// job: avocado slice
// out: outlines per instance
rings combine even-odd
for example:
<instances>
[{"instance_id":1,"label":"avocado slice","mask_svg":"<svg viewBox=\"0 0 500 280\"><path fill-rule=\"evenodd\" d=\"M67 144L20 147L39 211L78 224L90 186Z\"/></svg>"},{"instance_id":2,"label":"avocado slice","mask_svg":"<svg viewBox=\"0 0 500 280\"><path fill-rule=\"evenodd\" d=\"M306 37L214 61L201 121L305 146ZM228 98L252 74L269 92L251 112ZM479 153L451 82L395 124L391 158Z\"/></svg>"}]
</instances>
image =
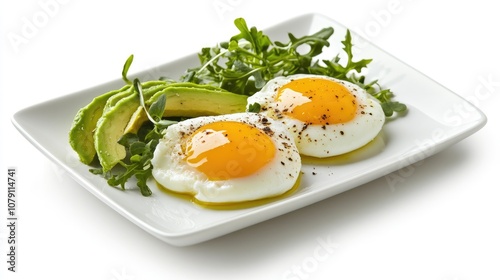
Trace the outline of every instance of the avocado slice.
<instances>
[{"instance_id":1,"label":"avocado slice","mask_svg":"<svg viewBox=\"0 0 500 280\"><path fill-rule=\"evenodd\" d=\"M132 133L133 134L137 134L141 126L147 121L148 121L148 118L142 106L139 106L134 112L131 117L131 118L128 123L124 130L124 134Z\"/></svg>"},{"instance_id":2,"label":"avocado slice","mask_svg":"<svg viewBox=\"0 0 500 280\"><path fill-rule=\"evenodd\" d=\"M118 93L110 97L105 104L104 108L103 109L103 113L109 111L116 103L130 95L132 95L134 92L133 86L129 85L127 86L130 87L126 90Z\"/></svg>"},{"instance_id":3,"label":"avocado slice","mask_svg":"<svg viewBox=\"0 0 500 280\"><path fill-rule=\"evenodd\" d=\"M92 162L96 154L93 135L97 122L102 115L106 104L109 99L114 96L129 92L132 87L128 85L116 90L110 91L95 98L86 106L79 110L73 120L69 133L69 141L72 148L78 155L81 162L88 165Z\"/></svg>"},{"instance_id":4,"label":"avocado slice","mask_svg":"<svg viewBox=\"0 0 500 280\"><path fill-rule=\"evenodd\" d=\"M94 135L94 143L96 152L104 172L111 170L119 161L125 158L126 154L125 148L117 142L124 135L124 130L131 117L140 105L139 94L132 89L132 94L126 95L119 98L110 98L105 106L105 110L99 119L96 125ZM149 98L159 91L169 86L165 81L150 81L142 84L144 99Z\"/></svg>"},{"instance_id":5,"label":"avocado slice","mask_svg":"<svg viewBox=\"0 0 500 280\"><path fill-rule=\"evenodd\" d=\"M165 89L165 91L159 92L149 99L145 104L149 105L156 101L162 94L166 94L166 106L163 115L165 117L192 117L216 115L228 114L240 112L245 112L247 100L248 96L236 94L216 87L205 85L201 85L190 83L180 83L175 86L171 86Z\"/></svg>"},{"instance_id":6,"label":"avocado slice","mask_svg":"<svg viewBox=\"0 0 500 280\"><path fill-rule=\"evenodd\" d=\"M162 94L166 94L167 103L162 117L194 117L216 115L228 114L241 112L245 112L247 103L247 96L232 93L222 89L206 85L201 85L190 83L179 83L173 84L163 90L158 92L152 97L146 101L146 105L150 105L158 99ZM143 108L139 106L132 116L123 133L132 133L136 134L139 129L144 123L149 120Z\"/></svg>"}]
</instances>

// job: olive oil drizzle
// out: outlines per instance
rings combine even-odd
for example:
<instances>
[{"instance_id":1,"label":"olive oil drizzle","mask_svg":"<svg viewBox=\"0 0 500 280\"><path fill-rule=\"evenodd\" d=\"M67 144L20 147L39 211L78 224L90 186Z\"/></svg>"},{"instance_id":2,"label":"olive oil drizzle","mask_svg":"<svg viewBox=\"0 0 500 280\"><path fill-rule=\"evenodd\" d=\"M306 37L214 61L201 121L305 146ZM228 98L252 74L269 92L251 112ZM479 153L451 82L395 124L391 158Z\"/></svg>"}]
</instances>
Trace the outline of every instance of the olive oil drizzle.
<instances>
[{"instance_id":1,"label":"olive oil drizzle","mask_svg":"<svg viewBox=\"0 0 500 280\"><path fill-rule=\"evenodd\" d=\"M300 188L301 182L302 173L300 173L295 183L291 189L282 194L276 196L254 200L238 202L217 203L201 201L195 198L193 194L176 192L171 190L154 180L159 190L169 195L182 199L186 200L194 204L203 208L215 210L236 210L250 208L259 206L283 199L292 195Z\"/></svg>"}]
</instances>

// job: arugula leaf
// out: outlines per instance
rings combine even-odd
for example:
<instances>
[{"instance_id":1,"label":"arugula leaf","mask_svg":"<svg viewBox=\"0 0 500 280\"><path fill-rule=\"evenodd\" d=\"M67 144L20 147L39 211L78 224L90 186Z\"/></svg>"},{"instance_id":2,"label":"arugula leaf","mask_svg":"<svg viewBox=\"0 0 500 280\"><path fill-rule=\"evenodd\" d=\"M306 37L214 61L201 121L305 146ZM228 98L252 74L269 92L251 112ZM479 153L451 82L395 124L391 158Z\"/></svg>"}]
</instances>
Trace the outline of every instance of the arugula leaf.
<instances>
[{"instance_id":1,"label":"arugula leaf","mask_svg":"<svg viewBox=\"0 0 500 280\"><path fill-rule=\"evenodd\" d=\"M256 54L258 55L266 51L268 47L272 44L268 36L264 35L262 31L258 31L254 26L249 30L246 21L242 18L237 18L234 22L235 26L239 29L241 33L232 37L230 41L237 41L241 39L248 41L251 45Z\"/></svg>"},{"instance_id":2,"label":"arugula leaf","mask_svg":"<svg viewBox=\"0 0 500 280\"><path fill-rule=\"evenodd\" d=\"M247 112L258 113L261 111L261 105L258 103L253 103L248 106Z\"/></svg>"},{"instance_id":3,"label":"arugula leaf","mask_svg":"<svg viewBox=\"0 0 500 280\"><path fill-rule=\"evenodd\" d=\"M147 184L147 181L151 175L152 169L151 160L153 157L154 150L158 142L158 141L151 140L146 143L133 134L126 134L120 139L120 143L126 147L130 155L129 162L122 161L118 163L125 169L120 172L115 171L115 174L107 174L107 181L110 186L116 186L120 185L122 189L125 189L125 184L133 175L137 180L137 184L143 196L150 196L152 193Z\"/></svg>"},{"instance_id":4,"label":"arugula leaf","mask_svg":"<svg viewBox=\"0 0 500 280\"><path fill-rule=\"evenodd\" d=\"M345 39L341 42L344 46L343 50L344 50L347 55L347 60L348 58L347 64L344 70L345 73L349 73L349 71L354 70L359 73L364 68L368 66L368 64L373 60L371 59L363 59L357 62L353 61L352 47L353 47L351 34L349 30L347 30L345 37Z\"/></svg>"}]
</instances>

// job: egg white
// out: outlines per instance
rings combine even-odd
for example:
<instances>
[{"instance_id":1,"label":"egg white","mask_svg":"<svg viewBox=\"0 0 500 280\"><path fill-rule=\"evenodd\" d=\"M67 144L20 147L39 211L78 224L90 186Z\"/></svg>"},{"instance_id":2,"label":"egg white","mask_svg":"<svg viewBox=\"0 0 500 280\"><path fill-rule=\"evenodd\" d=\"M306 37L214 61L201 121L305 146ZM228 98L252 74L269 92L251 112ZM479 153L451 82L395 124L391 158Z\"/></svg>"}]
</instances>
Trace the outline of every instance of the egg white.
<instances>
[{"instance_id":1,"label":"egg white","mask_svg":"<svg viewBox=\"0 0 500 280\"><path fill-rule=\"evenodd\" d=\"M294 138L300 154L307 156L322 158L343 154L357 149L365 145L374 139L380 133L385 121L385 115L378 101L360 87L349 82L340 80L325 76L305 74L300 74L283 77L278 77L271 80L258 92L248 98L247 102L249 106L255 103L260 104L262 113L286 125ZM345 86L350 92L354 94L358 106L355 117L351 121L343 123L323 125L318 125L308 124L296 119L288 117L284 114L277 113L274 109L278 107L275 98L279 88L292 81L301 78L316 78L332 80Z\"/></svg>"},{"instance_id":2,"label":"egg white","mask_svg":"<svg viewBox=\"0 0 500 280\"><path fill-rule=\"evenodd\" d=\"M301 159L291 134L284 125L258 113L238 113L228 115L201 117L186 120L170 126L166 129L164 138L160 141L155 150L152 162L153 167L152 174L155 180L164 187L174 192L192 194L197 201L220 204L256 200L281 195L292 188L298 179L301 167ZM187 137L202 126L216 121L236 121L248 124L266 132L271 138L276 148L275 156L270 162L250 176L213 181L209 180L204 173L187 164L181 146Z\"/></svg>"}]
</instances>

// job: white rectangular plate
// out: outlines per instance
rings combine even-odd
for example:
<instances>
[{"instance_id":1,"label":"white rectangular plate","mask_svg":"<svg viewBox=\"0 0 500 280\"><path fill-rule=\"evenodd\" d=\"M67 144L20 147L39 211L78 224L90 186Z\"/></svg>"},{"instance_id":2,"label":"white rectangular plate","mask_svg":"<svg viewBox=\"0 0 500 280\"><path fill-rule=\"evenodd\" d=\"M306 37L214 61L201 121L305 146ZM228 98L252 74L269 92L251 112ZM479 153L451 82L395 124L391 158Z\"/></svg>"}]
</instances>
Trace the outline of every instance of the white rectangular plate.
<instances>
[{"instance_id":1,"label":"white rectangular plate","mask_svg":"<svg viewBox=\"0 0 500 280\"><path fill-rule=\"evenodd\" d=\"M250 208L234 210L212 210L200 207L185 200L168 195L152 187L154 195L145 198L132 186L126 191L109 187L103 178L89 173L89 167L80 163L68 143L68 130L78 109L89 103L92 98L107 91L121 87L123 83L120 79L21 110L13 116L13 123L22 134L44 154L67 171L80 184L109 206L149 233L168 243L179 246L189 245L205 241L292 211L319 201L355 187L429 156L461 140L479 130L487 122L484 114L463 99L424 75L354 34L356 47L355 54L358 58L374 58L367 72L368 80L377 79L384 86L392 89L397 100L408 105L409 111L404 117L388 120L382 132L372 143L358 151L329 160L305 161L302 169L304 174L299 189L291 195L270 203ZM340 42L344 37L347 28L332 20L318 14L307 14L265 30L272 40L287 41L288 32L301 36L314 33L327 26L334 26L335 32L331 39L332 45L325 54L325 58L332 58L341 48ZM197 55L193 55L143 72L137 76L151 79L151 73L177 78L182 74L183 70L198 64ZM466 108L469 114L465 117L455 111L457 107Z\"/></svg>"}]
</instances>

